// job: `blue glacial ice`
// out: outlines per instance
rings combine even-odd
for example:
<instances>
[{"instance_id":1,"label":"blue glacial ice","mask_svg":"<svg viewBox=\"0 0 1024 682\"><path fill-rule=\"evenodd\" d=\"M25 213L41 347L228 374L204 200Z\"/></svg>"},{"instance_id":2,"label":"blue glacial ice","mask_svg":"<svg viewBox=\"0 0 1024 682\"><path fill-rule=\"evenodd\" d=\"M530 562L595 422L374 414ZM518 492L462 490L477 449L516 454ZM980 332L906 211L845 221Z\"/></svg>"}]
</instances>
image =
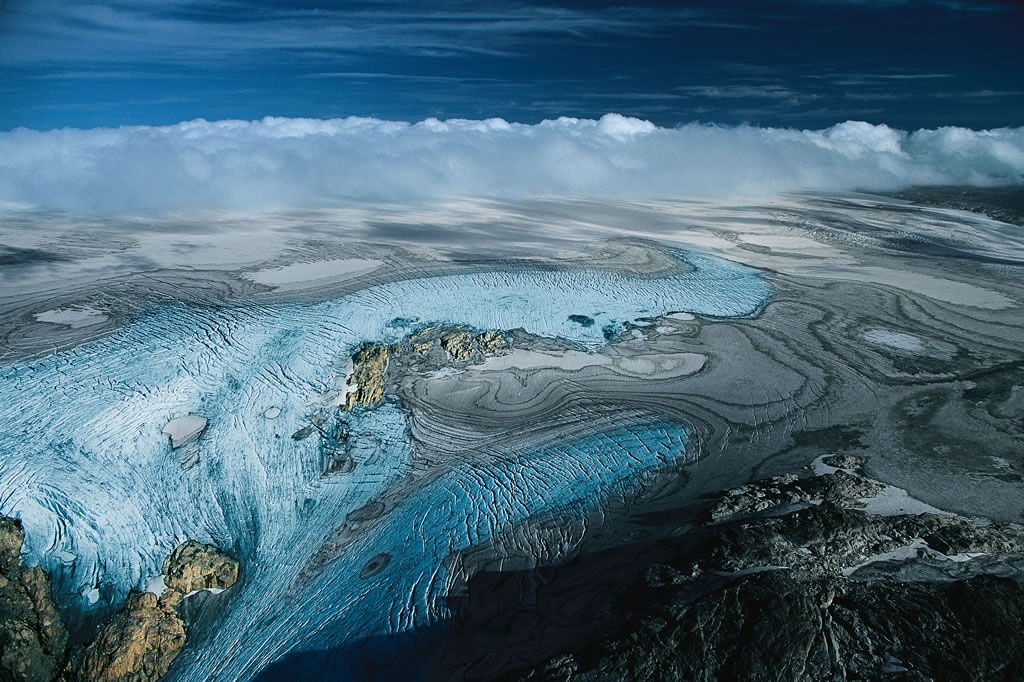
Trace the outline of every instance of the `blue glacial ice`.
<instances>
[{"instance_id":1,"label":"blue glacial ice","mask_svg":"<svg viewBox=\"0 0 1024 682\"><path fill-rule=\"evenodd\" d=\"M595 509L608 495L635 487L648 473L687 456L685 427L652 419L507 456L448 463L446 471L425 476L413 466L414 450L406 411L395 401L344 416L355 469L345 475L322 477L322 434L293 439L318 414L335 414L349 356L363 341L394 342L426 324L449 323L484 329L522 329L540 336L558 337L595 351L632 320L680 311L718 317L754 315L770 296L770 286L752 269L706 255L678 252L689 269L657 279L587 271L509 270L427 277L378 285L326 302L210 307L161 304L104 338L65 351L0 367L0 513L21 518L27 531L26 561L44 566L54 577L58 600L69 612L103 612L159 574L162 559L181 539L194 538L228 548L241 556L246 573L220 626L235 635L187 649L175 671L176 679L247 679L288 653L343 648L346 642L409 631L433 623L444 616L443 598L453 577L446 561L453 552L490 540L499 529L554 511ZM408 494L356 533L345 517L399 486ZM172 450L164 426L191 413L209 420L197 439ZM385 552L392 560L366 578L368 561ZM581 325L569 316L592 317L594 325Z\"/></svg>"}]
</instances>

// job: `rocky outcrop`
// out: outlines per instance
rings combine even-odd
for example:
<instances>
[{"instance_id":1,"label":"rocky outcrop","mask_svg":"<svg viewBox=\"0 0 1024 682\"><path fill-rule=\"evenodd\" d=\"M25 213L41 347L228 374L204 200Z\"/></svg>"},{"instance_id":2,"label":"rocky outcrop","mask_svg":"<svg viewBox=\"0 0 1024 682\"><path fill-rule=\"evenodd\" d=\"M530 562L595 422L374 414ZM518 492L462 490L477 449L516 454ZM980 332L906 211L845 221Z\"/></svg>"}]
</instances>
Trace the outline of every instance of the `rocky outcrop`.
<instances>
[{"instance_id":1,"label":"rocky outcrop","mask_svg":"<svg viewBox=\"0 0 1024 682\"><path fill-rule=\"evenodd\" d=\"M177 547L165 561L163 566L164 582L168 589L184 594L207 589L223 590L229 588L237 581L239 573L239 562L215 546L202 544L193 540L188 540Z\"/></svg>"},{"instance_id":2,"label":"rocky outcrop","mask_svg":"<svg viewBox=\"0 0 1024 682\"><path fill-rule=\"evenodd\" d=\"M385 388L384 378L387 368L390 349L386 344L368 344L359 349L352 357L353 371L348 380L350 391L346 397L344 408L350 410L358 406L373 406L378 404L383 396Z\"/></svg>"},{"instance_id":3,"label":"rocky outcrop","mask_svg":"<svg viewBox=\"0 0 1024 682\"><path fill-rule=\"evenodd\" d=\"M807 581L788 571L770 571L747 577L688 605L658 607L637 622L625 636L552 659L520 679L584 682L622 680L800 680L941 680L1022 679L1024 667L1018 653L1024 649L1024 634L1019 621L1024 609L1024 589L1012 581L987 575L951 583L865 583L832 578Z\"/></svg>"},{"instance_id":4,"label":"rocky outcrop","mask_svg":"<svg viewBox=\"0 0 1024 682\"><path fill-rule=\"evenodd\" d=\"M490 330L476 333L470 328L446 327L425 327L410 338L412 351L420 355L426 355L439 346L444 352L444 357L451 362L459 363L482 359L497 354L509 348L511 344L507 336L502 332Z\"/></svg>"},{"instance_id":5,"label":"rocky outcrop","mask_svg":"<svg viewBox=\"0 0 1024 682\"><path fill-rule=\"evenodd\" d=\"M186 642L187 626L180 609L183 597L193 592L206 589L221 590L231 587L239 576L239 562L216 547L189 540L179 545L163 563L165 591L159 597L152 593L132 593L123 609L106 622L95 639L85 650L78 668L77 679L83 682L154 682L164 675Z\"/></svg>"},{"instance_id":6,"label":"rocky outcrop","mask_svg":"<svg viewBox=\"0 0 1024 682\"><path fill-rule=\"evenodd\" d=\"M508 341L504 335L495 331L487 331L476 334L463 330L455 330L440 337L440 345L448 354L451 359L456 362L463 362L478 357L485 357L496 354L509 346Z\"/></svg>"},{"instance_id":7,"label":"rocky outcrop","mask_svg":"<svg viewBox=\"0 0 1024 682\"><path fill-rule=\"evenodd\" d=\"M585 682L620 680L990 680L1024 679L1024 546L1024 526L1017 524L985 524L958 516L934 514L880 516L855 508L882 485L843 470L830 475L807 478L779 477L727 491L712 505L706 540L667 563L652 564L630 592L620 633L573 649L515 675L513 679Z\"/></svg>"},{"instance_id":8,"label":"rocky outcrop","mask_svg":"<svg viewBox=\"0 0 1024 682\"><path fill-rule=\"evenodd\" d=\"M787 475L726 491L711 509L711 520L718 521L754 514L784 506L805 506L814 501L823 501L847 507L863 506L862 499L873 497L882 492L885 486L865 478L839 470L833 475L801 479L794 475Z\"/></svg>"},{"instance_id":9,"label":"rocky outcrop","mask_svg":"<svg viewBox=\"0 0 1024 682\"><path fill-rule=\"evenodd\" d=\"M68 633L54 602L48 576L38 567L25 567L20 560L24 536L21 522L15 519L0 518L0 679L15 682L48 682L54 679L63 666L68 640Z\"/></svg>"},{"instance_id":10,"label":"rocky outcrop","mask_svg":"<svg viewBox=\"0 0 1024 682\"><path fill-rule=\"evenodd\" d=\"M154 593L131 593L124 608L103 626L93 643L86 648L79 665L77 679L83 682L150 682L160 679L167 671L186 641L186 629L184 621L168 603L162 603Z\"/></svg>"},{"instance_id":11,"label":"rocky outcrop","mask_svg":"<svg viewBox=\"0 0 1024 682\"><path fill-rule=\"evenodd\" d=\"M400 361L411 353L421 358L432 358L427 364L435 368L454 363L478 361L507 349L511 345L507 336L499 331L474 332L471 328L440 326L427 327L416 331L400 344L392 346L381 344L365 344L352 356L353 370L347 381L348 388L344 406L347 411L359 407L371 407L380 403L386 390L386 375L390 360L396 358Z\"/></svg>"},{"instance_id":12,"label":"rocky outcrop","mask_svg":"<svg viewBox=\"0 0 1024 682\"><path fill-rule=\"evenodd\" d=\"M0 517L0 682L52 682L58 678L92 682L153 682L164 675L186 641L187 625L181 607L183 597L195 591L228 589L238 580L239 562L218 548L191 540L182 543L165 560L163 567L166 588L162 595L132 592L123 607L102 626L94 640L86 646L76 645L74 654L69 656L68 631L54 601L49 578L42 568L24 566L20 558L25 534L18 519Z\"/></svg>"},{"instance_id":13,"label":"rocky outcrop","mask_svg":"<svg viewBox=\"0 0 1024 682\"><path fill-rule=\"evenodd\" d=\"M0 680L15 682L51 682L56 679L72 679L84 682L154 682L164 675L186 642L187 626L181 607L184 596L199 590L222 590L231 587L238 579L239 563L220 549L190 540L179 545L163 563L165 590L159 597L152 593L131 593L124 606L103 625L94 640L74 655L68 657L68 633L53 599L48 576L41 568L23 567L20 555L24 537L20 520L0 518Z\"/></svg>"}]
</instances>

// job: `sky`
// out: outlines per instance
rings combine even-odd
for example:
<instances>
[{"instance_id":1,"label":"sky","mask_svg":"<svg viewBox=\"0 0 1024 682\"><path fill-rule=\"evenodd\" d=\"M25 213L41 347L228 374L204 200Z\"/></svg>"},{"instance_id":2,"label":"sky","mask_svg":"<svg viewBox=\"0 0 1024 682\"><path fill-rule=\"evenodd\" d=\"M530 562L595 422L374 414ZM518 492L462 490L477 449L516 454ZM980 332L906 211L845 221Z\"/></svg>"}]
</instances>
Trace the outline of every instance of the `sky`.
<instances>
[{"instance_id":1,"label":"sky","mask_svg":"<svg viewBox=\"0 0 1024 682\"><path fill-rule=\"evenodd\" d=\"M947 126L984 129L1024 125L1024 3L995 0L818 0L613 3L596 0L545 2L454 0L427 3L386 0L255 2L248 0L119 0L104 2L68 2L64 0L1 0L0 5L0 130L167 125L189 120L258 120L267 116L324 119L354 116L406 121L498 118L531 124L564 116L597 120L610 111L670 128L693 122L820 130L849 119L909 130Z\"/></svg>"}]
</instances>

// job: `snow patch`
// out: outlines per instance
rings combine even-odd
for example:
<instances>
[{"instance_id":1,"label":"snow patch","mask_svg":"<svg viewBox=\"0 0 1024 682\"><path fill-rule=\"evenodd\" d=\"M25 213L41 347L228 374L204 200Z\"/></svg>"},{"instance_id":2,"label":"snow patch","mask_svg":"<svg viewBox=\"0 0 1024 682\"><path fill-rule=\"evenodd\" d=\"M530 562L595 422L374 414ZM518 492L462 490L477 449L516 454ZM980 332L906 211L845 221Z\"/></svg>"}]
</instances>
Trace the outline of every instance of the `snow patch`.
<instances>
[{"instance_id":1,"label":"snow patch","mask_svg":"<svg viewBox=\"0 0 1024 682\"><path fill-rule=\"evenodd\" d=\"M370 273L382 265L382 261L369 259L336 259L332 260L307 263L299 263L278 267L258 270L242 274L243 277L257 283L281 289L288 289L322 280L331 280L350 279Z\"/></svg>"},{"instance_id":2,"label":"snow patch","mask_svg":"<svg viewBox=\"0 0 1024 682\"><path fill-rule=\"evenodd\" d=\"M145 591L152 593L159 597L163 595L167 588L167 586L164 580L165 576L161 574L149 580L146 587Z\"/></svg>"},{"instance_id":3,"label":"snow patch","mask_svg":"<svg viewBox=\"0 0 1024 682\"><path fill-rule=\"evenodd\" d=\"M918 337L907 333L884 329L872 329L866 331L862 334L862 338L867 341L874 344L915 353L923 353L926 349L926 345L924 341Z\"/></svg>"},{"instance_id":4,"label":"snow patch","mask_svg":"<svg viewBox=\"0 0 1024 682\"><path fill-rule=\"evenodd\" d=\"M58 308L34 314L35 319L40 322L60 325L75 329L96 325L108 321L109 317L105 312L89 307L84 306L80 307Z\"/></svg>"},{"instance_id":5,"label":"snow patch","mask_svg":"<svg viewBox=\"0 0 1024 682\"><path fill-rule=\"evenodd\" d=\"M170 420L161 432L170 436L172 448L177 448L184 444L193 440L199 436L206 427L208 422L206 418L199 415L189 414L190 415Z\"/></svg>"}]
</instances>

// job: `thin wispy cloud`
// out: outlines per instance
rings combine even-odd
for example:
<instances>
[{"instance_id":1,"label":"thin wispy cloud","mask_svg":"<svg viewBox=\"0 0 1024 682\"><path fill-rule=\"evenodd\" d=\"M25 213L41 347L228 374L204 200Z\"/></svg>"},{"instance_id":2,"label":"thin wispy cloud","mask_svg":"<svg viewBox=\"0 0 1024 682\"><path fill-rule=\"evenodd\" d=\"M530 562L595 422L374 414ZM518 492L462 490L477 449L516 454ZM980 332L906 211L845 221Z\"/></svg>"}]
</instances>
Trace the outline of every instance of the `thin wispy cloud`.
<instances>
[{"instance_id":1,"label":"thin wispy cloud","mask_svg":"<svg viewBox=\"0 0 1024 682\"><path fill-rule=\"evenodd\" d=\"M303 74L299 77L306 79L336 79L412 81L442 83L502 83L507 81L502 79L494 78L481 78L475 77L471 78L448 76L373 72L348 71L337 71L333 72L317 72Z\"/></svg>"},{"instance_id":2,"label":"thin wispy cloud","mask_svg":"<svg viewBox=\"0 0 1024 682\"><path fill-rule=\"evenodd\" d=\"M718 86L712 85L682 86L675 89L682 93L700 97L733 99L748 98L792 101L797 100L810 100L818 97L812 93L802 93L777 85L738 85Z\"/></svg>"},{"instance_id":3,"label":"thin wispy cloud","mask_svg":"<svg viewBox=\"0 0 1024 682\"><path fill-rule=\"evenodd\" d=\"M863 2L786 0L768 5L747 0L700 0L630 5L574 1L556 5L538 0L442 0L425 4L399 0L303 0L271 2L251 0L91 0L87 4L54 0L16 0L0 9L0 129L168 123L200 117L257 119L267 115L331 118L352 115L407 119L496 116L533 122L565 115L597 118L609 111L652 117L668 127L697 118L719 122L825 126L864 114L856 102L871 100L883 108L872 120L909 128L954 124L978 128L1022 123L1024 96L991 97L999 107L976 107L979 97L945 98L941 109L927 110L893 94L928 96L930 92L1009 92L1019 89L1019 76L1006 66L1024 60L1024 45L1009 27L1024 17L1024 10L998 15L964 9L998 4L997 0L944 4L922 0ZM971 58L950 60L951 48ZM139 103L176 101L182 105Z\"/></svg>"},{"instance_id":4,"label":"thin wispy cloud","mask_svg":"<svg viewBox=\"0 0 1024 682\"><path fill-rule=\"evenodd\" d=\"M604 34L639 36L671 26L742 28L742 24L718 21L707 11L617 7L592 10L510 5L504 8L468 7L457 12L426 6L411 12L407 3L385 11L357 3L324 9L258 8L242 2L206 3L202 12L193 11L193 3L171 2L158 4L117 2L85 5L42 0L17 7L6 15L5 40L0 46L0 56L7 64L80 59L85 63L123 60L195 64L208 60L259 59L261 55L283 50L301 54L335 50L338 58L349 52L420 54L515 54L521 41L598 37Z\"/></svg>"},{"instance_id":5,"label":"thin wispy cloud","mask_svg":"<svg viewBox=\"0 0 1024 682\"><path fill-rule=\"evenodd\" d=\"M1007 10L1010 2L995 0L798 0L807 4L875 8L926 7L930 5L960 12L981 13L1001 12Z\"/></svg>"},{"instance_id":6,"label":"thin wispy cloud","mask_svg":"<svg viewBox=\"0 0 1024 682\"><path fill-rule=\"evenodd\" d=\"M952 78L954 74L942 73L849 73L845 74L826 75L818 74L809 74L805 77L812 79L826 80L835 85L842 86L878 86L891 87L894 82L912 82L923 81L927 82Z\"/></svg>"}]
</instances>

